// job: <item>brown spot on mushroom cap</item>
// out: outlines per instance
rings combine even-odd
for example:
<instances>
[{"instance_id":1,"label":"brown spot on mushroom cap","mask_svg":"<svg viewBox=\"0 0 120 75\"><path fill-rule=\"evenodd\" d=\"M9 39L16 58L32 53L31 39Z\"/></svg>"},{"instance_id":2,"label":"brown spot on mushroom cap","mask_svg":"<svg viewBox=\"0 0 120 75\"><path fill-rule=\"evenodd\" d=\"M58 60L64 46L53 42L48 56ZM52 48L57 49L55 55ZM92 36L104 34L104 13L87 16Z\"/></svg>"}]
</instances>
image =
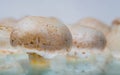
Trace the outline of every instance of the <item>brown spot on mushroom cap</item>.
<instances>
[{"instance_id":1,"label":"brown spot on mushroom cap","mask_svg":"<svg viewBox=\"0 0 120 75\"><path fill-rule=\"evenodd\" d=\"M78 48L93 48L102 49L100 50L104 49L104 48L106 45L106 39L103 33L99 31L95 30L91 28L85 27L84 26L78 27L77 28L73 26L73 27L70 28L71 31L73 36L73 46L77 47Z\"/></svg>"},{"instance_id":2,"label":"brown spot on mushroom cap","mask_svg":"<svg viewBox=\"0 0 120 75\"><path fill-rule=\"evenodd\" d=\"M87 17L88 18L84 18L77 22L75 25L79 27L80 25L83 26L89 27L100 31L104 33L104 35L108 34L110 30L110 27L107 25L96 19L95 18Z\"/></svg>"},{"instance_id":3,"label":"brown spot on mushroom cap","mask_svg":"<svg viewBox=\"0 0 120 75\"><path fill-rule=\"evenodd\" d=\"M71 46L72 41L72 37L70 32L68 28L62 23L58 20L54 18L39 17L35 16L30 16L26 17L21 20L17 23L18 27L18 29L14 30L11 34L11 44L14 46L24 46L26 48L39 50L42 51L40 50L45 50L54 51L64 49L69 50L69 49Z\"/></svg>"}]
</instances>

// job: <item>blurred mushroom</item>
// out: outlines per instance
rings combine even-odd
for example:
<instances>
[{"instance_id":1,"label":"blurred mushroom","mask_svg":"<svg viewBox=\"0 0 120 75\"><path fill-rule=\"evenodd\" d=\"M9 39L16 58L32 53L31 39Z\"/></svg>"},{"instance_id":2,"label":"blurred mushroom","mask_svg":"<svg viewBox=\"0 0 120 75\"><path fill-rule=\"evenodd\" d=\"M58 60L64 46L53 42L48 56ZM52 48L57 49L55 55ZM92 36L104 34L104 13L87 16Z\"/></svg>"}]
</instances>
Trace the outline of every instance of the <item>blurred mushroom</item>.
<instances>
[{"instance_id":1,"label":"blurred mushroom","mask_svg":"<svg viewBox=\"0 0 120 75\"><path fill-rule=\"evenodd\" d=\"M73 37L73 46L72 50L74 51L78 50L78 51L82 50L80 51L85 51L81 49L87 49L94 52L98 51L99 52L104 51L104 49L106 46L106 39L103 33L99 31L95 30L94 29L83 26L81 26L77 27L73 25L74 26L71 26L69 27Z\"/></svg>"},{"instance_id":2,"label":"blurred mushroom","mask_svg":"<svg viewBox=\"0 0 120 75\"><path fill-rule=\"evenodd\" d=\"M42 69L46 68L44 67L49 67L49 59L55 57L57 55L63 55L67 53L70 49L72 44L72 37L70 32L68 28L61 22L55 18L51 17L49 18L45 17L29 16L27 17L26 17L21 20L17 23L18 27L18 28L11 33L11 45L15 47L17 47L17 46L25 48L29 55L30 61L31 61L31 65L38 67L38 68L42 66L41 70Z\"/></svg>"},{"instance_id":3,"label":"blurred mushroom","mask_svg":"<svg viewBox=\"0 0 120 75\"><path fill-rule=\"evenodd\" d=\"M107 37L108 42L108 46L111 50L113 54L113 56L120 59L120 18L115 18L117 19L113 20L111 28L111 31Z\"/></svg>"},{"instance_id":4,"label":"blurred mushroom","mask_svg":"<svg viewBox=\"0 0 120 75\"><path fill-rule=\"evenodd\" d=\"M88 18L84 18L77 22L75 25L78 26L80 25L88 27L93 28L100 31L104 33L105 36L109 33L110 29L111 28L107 25L98 20L94 18L86 17Z\"/></svg>"},{"instance_id":5,"label":"blurred mushroom","mask_svg":"<svg viewBox=\"0 0 120 75\"><path fill-rule=\"evenodd\" d=\"M10 34L15 27L16 27L15 24L17 21L16 19L10 18L6 18L1 20L0 21L0 48L10 47Z\"/></svg>"},{"instance_id":6,"label":"blurred mushroom","mask_svg":"<svg viewBox=\"0 0 120 75\"><path fill-rule=\"evenodd\" d=\"M87 75L91 74L94 75L102 74L104 70L104 68L106 64L106 62L107 64L111 56L110 52L108 48L106 48L106 39L103 33L92 28L87 27L83 26L76 27L78 26L74 25L69 27L72 34L73 40L73 44L72 48L67 57L68 63L72 63L73 65L73 70L77 71L75 70L77 70L79 74L82 73L84 75L84 74ZM77 72L74 73L77 74ZM75 65L77 66L74 66Z\"/></svg>"},{"instance_id":7,"label":"blurred mushroom","mask_svg":"<svg viewBox=\"0 0 120 75\"><path fill-rule=\"evenodd\" d=\"M11 28L12 30L15 26L15 23L19 20L17 20L13 18L4 18L0 20L0 26L3 26L9 29Z\"/></svg>"},{"instance_id":8,"label":"blurred mushroom","mask_svg":"<svg viewBox=\"0 0 120 75\"><path fill-rule=\"evenodd\" d=\"M76 27L72 26L71 29L70 29L73 36L73 46L76 46L78 48L88 48L92 49L90 48L94 49L92 48L100 49L101 49L101 50L105 48L106 44L106 39L104 35L99 31L86 27L82 26L80 27Z\"/></svg>"}]
</instances>

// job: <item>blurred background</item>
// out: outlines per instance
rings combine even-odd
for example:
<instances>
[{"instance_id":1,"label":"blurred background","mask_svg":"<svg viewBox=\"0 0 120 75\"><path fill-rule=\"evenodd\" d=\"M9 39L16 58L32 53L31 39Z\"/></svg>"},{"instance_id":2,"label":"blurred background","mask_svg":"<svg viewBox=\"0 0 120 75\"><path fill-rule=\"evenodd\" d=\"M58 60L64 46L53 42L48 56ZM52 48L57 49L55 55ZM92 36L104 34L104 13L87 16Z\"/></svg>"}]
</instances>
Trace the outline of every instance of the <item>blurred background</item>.
<instances>
[{"instance_id":1,"label":"blurred background","mask_svg":"<svg viewBox=\"0 0 120 75\"><path fill-rule=\"evenodd\" d=\"M120 4L120 0L0 0L0 19L9 17L18 18L28 15L43 16L54 16L60 19L67 24L73 23L77 21L82 18L89 17L97 18L98 19L108 24L111 24L112 20L120 16L120 9L119 11Z\"/></svg>"}]
</instances>

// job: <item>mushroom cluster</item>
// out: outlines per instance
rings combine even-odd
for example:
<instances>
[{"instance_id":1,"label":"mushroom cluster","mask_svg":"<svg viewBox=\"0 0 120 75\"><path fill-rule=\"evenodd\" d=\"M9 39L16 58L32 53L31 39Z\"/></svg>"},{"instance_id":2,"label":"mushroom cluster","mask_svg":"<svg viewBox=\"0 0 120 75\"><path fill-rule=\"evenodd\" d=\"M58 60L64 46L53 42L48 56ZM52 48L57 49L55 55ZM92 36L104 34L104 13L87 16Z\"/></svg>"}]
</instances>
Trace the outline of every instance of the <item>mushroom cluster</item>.
<instances>
[{"instance_id":1,"label":"mushroom cluster","mask_svg":"<svg viewBox=\"0 0 120 75\"><path fill-rule=\"evenodd\" d=\"M120 36L119 32L120 28L119 26L120 24L120 20L119 18L114 20L111 27L94 18L86 18L82 19L74 24L68 25L66 25L63 23L58 19L54 17L29 16L26 16L18 20L10 18L4 19L0 21L0 60L3 63L1 60L6 59L10 56L11 57L16 61L14 62L15 66L9 67L9 69L8 69L7 65L10 66L14 64L9 65L10 64L4 65L0 64L0 74L8 73L14 75L12 74L17 75L23 73L26 75L91 75L104 75L102 74L108 75L109 73L107 72L115 73L115 71L111 71L111 69L110 69L113 59L119 59L120 59L119 55L120 53L120 45L119 40L120 42ZM20 72L17 73L11 72L16 69L20 69ZM7 63L7 60L3 61ZM7 67L3 69L2 67ZM14 68L14 67L18 67L19 68ZM3 59L1 57L5 57ZM8 70L10 69L14 69L12 70ZM119 67L120 65L120 64L118 64Z\"/></svg>"}]
</instances>

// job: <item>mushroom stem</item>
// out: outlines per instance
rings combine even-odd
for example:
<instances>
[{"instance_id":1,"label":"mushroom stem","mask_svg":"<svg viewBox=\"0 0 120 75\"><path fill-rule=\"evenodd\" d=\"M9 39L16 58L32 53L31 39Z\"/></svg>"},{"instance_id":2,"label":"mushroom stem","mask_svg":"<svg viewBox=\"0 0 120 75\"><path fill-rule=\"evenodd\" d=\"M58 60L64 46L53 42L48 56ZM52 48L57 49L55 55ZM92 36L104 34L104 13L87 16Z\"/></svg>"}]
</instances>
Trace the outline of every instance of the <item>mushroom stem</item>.
<instances>
[{"instance_id":1,"label":"mushroom stem","mask_svg":"<svg viewBox=\"0 0 120 75\"><path fill-rule=\"evenodd\" d=\"M30 63L31 66L29 67L31 67L29 71L28 75L43 75L43 73L46 73L49 69L49 60L44 58L41 56L34 53L28 53L29 57Z\"/></svg>"},{"instance_id":2,"label":"mushroom stem","mask_svg":"<svg viewBox=\"0 0 120 75\"><path fill-rule=\"evenodd\" d=\"M44 58L41 56L34 53L28 53L31 66L39 67L43 69L44 68L48 68L49 66L49 60Z\"/></svg>"}]
</instances>

